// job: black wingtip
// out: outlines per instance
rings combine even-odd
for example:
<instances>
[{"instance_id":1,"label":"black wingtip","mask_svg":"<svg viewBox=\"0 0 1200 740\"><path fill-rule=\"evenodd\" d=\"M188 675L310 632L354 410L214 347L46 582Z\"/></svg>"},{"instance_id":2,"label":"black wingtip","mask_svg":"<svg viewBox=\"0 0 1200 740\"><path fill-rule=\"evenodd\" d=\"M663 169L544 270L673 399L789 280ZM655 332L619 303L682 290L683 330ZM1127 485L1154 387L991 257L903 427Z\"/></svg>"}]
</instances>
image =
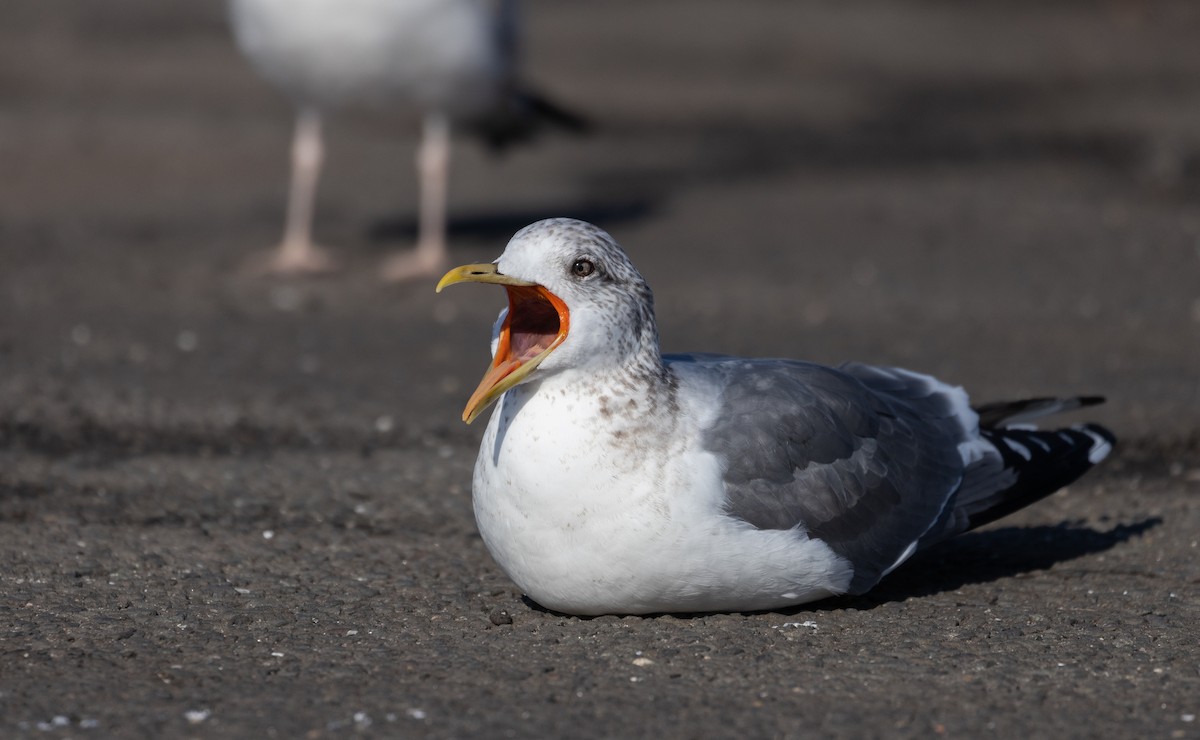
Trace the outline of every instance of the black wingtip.
<instances>
[{"instance_id":1,"label":"black wingtip","mask_svg":"<svg viewBox=\"0 0 1200 740\"><path fill-rule=\"evenodd\" d=\"M1095 423L1086 423L1077 425L1072 428L1083 432L1097 440L1089 453L1089 459L1093 465L1108 457L1117 446L1118 440L1115 434L1107 428Z\"/></svg>"},{"instance_id":2,"label":"black wingtip","mask_svg":"<svg viewBox=\"0 0 1200 740\"><path fill-rule=\"evenodd\" d=\"M1097 395L1069 397L1041 397L983 404L973 408L979 417L979 426L984 429L1003 427L1007 425L1030 422L1039 418L1098 405L1105 402L1105 397Z\"/></svg>"},{"instance_id":3,"label":"black wingtip","mask_svg":"<svg viewBox=\"0 0 1200 740\"><path fill-rule=\"evenodd\" d=\"M969 523L968 529L973 529L1014 512L1072 483L1110 454L1116 443L1116 436L1109 430L1097 424L1087 423L1056 430L1000 429L983 430L982 435L1000 453L1005 469L1015 473L1016 479L1012 485L978 501L963 502Z\"/></svg>"},{"instance_id":4,"label":"black wingtip","mask_svg":"<svg viewBox=\"0 0 1200 740\"><path fill-rule=\"evenodd\" d=\"M1098 435L1110 444L1114 446L1117 442L1117 437L1112 431L1105 427L1095 423L1086 423L1079 426L1083 429Z\"/></svg>"}]
</instances>

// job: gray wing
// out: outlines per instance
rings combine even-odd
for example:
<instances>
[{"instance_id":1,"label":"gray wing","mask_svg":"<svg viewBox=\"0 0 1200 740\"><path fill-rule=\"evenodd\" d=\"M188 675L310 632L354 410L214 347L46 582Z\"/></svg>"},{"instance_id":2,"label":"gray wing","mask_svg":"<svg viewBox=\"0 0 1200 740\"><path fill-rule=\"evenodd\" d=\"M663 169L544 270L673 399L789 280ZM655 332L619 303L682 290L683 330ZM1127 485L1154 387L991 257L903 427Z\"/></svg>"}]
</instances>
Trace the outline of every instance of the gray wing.
<instances>
[{"instance_id":1,"label":"gray wing","mask_svg":"<svg viewBox=\"0 0 1200 740\"><path fill-rule=\"evenodd\" d=\"M927 377L904 371L853 364L835 369L802 362L689 356L672 360L697 365L722 388L717 422L705 433L705 446L724 460L727 513L761 529L803 529L812 538L820 539L855 566L849 592L862 593L913 552L922 535L936 522L962 480L964 462L957 446L974 433L973 418L963 393Z\"/></svg>"}]
</instances>

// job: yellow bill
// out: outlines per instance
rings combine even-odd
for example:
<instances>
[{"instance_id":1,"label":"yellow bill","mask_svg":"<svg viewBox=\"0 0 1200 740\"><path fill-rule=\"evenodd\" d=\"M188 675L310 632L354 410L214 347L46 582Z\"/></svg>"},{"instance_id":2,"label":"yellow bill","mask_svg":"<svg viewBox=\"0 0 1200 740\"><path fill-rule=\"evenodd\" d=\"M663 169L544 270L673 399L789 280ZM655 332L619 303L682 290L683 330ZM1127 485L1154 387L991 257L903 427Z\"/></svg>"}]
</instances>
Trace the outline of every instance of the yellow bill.
<instances>
[{"instance_id":1,"label":"yellow bill","mask_svg":"<svg viewBox=\"0 0 1200 740\"><path fill-rule=\"evenodd\" d=\"M556 348L566 339L569 327L569 312L565 303L542 285L500 273L494 263L466 265L452 269L441 278L435 290L440 293L446 286L464 282L488 283L502 285L506 290L509 302L509 309L502 325L495 355L488 370L468 401L462 417L468 424L508 390L521 382Z\"/></svg>"}]
</instances>

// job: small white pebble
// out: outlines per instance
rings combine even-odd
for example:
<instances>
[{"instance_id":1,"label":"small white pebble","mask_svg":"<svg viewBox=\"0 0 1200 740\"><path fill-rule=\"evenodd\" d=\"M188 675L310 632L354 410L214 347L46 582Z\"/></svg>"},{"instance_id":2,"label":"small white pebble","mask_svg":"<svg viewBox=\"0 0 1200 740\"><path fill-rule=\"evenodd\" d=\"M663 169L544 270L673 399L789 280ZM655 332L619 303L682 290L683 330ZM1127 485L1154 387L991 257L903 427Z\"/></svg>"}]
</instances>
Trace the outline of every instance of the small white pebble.
<instances>
[{"instance_id":1,"label":"small white pebble","mask_svg":"<svg viewBox=\"0 0 1200 740\"><path fill-rule=\"evenodd\" d=\"M273 530L264 530L262 533L262 537L267 540L270 540L274 538L275 534Z\"/></svg>"},{"instance_id":2,"label":"small white pebble","mask_svg":"<svg viewBox=\"0 0 1200 740\"><path fill-rule=\"evenodd\" d=\"M648 666L654 664L654 661L648 658L643 657L639 657L632 660L633 665L640 667Z\"/></svg>"},{"instance_id":3,"label":"small white pebble","mask_svg":"<svg viewBox=\"0 0 1200 740\"><path fill-rule=\"evenodd\" d=\"M52 718L52 723L54 726L61 727L70 726L70 720L67 716L61 715L57 715Z\"/></svg>"},{"instance_id":4,"label":"small white pebble","mask_svg":"<svg viewBox=\"0 0 1200 740\"><path fill-rule=\"evenodd\" d=\"M367 727L372 724L372 720L366 712L360 711L353 714L353 719L355 724L360 727Z\"/></svg>"},{"instance_id":5,"label":"small white pebble","mask_svg":"<svg viewBox=\"0 0 1200 740\"><path fill-rule=\"evenodd\" d=\"M351 629L346 631L345 636L354 636L358 634L360 632L356 629Z\"/></svg>"},{"instance_id":6,"label":"small white pebble","mask_svg":"<svg viewBox=\"0 0 1200 740\"><path fill-rule=\"evenodd\" d=\"M384 434L390 432L394 429L395 423L393 417L389 415L381 415L375 419L374 425L377 432Z\"/></svg>"},{"instance_id":7,"label":"small white pebble","mask_svg":"<svg viewBox=\"0 0 1200 740\"><path fill-rule=\"evenodd\" d=\"M644 680L642 677L636 676L632 676L629 678L630 682L635 683L640 682Z\"/></svg>"},{"instance_id":8,"label":"small white pebble","mask_svg":"<svg viewBox=\"0 0 1200 740\"><path fill-rule=\"evenodd\" d=\"M234 587L234 591L239 594L245 595L251 593L251 589L240 587Z\"/></svg>"},{"instance_id":9,"label":"small white pebble","mask_svg":"<svg viewBox=\"0 0 1200 740\"><path fill-rule=\"evenodd\" d=\"M193 710L184 711L184 718L191 724L199 724L204 722L211 717L211 710L207 709Z\"/></svg>"},{"instance_id":10,"label":"small white pebble","mask_svg":"<svg viewBox=\"0 0 1200 740\"><path fill-rule=\"evenodd\" d=\"M71 329L70 336L73 343L80 347L88 345L92 339L92 331L86 324L79 324Z\"/></svg>"},{"instance_id":11,"label":"small white pebble","mask_svg":"<svg viewBox=\"0 0 1200 740\"><path fill-rule=\"evenodd\" d=\"M1101 311L1101 305L1099 300L1093 296L1086 296L1078 301L1076 308L1078 314L1083 318L1088 319L1097 317Z\"/></svg>"},{"instance_id":12,"label":"small white pebble","mask_svg":"<svg viewBox=\"0 0 1200 740\"><path fill-rule=\"evenodd\" d=\"M1187 723L1193 722L1196 718L1196 714L1187 713L1185 714L1181 714L1180 719L1184 722L1189 722Z\"/></svg>"},{"instance_id":13,"label":"small white pebble","mask_svg":"<svg viewBox=\"0 0 1200 740\"><path fill-rule=\"evenodd\" d=\"M851 275L853 281L858 285L866 288L875 282L879 272L878 268L871 260L861 259L853 265Z\"/></svg>"},{"instance_id":14,"label":"small white pebble","mask_svg":"<svg viewBox=\"0 0 1200 740\"><path fill-rule=\"evenodd\" d=\"M427 715L425 711L421 709L417 708L413 708L406 711L410 718L417 720L422 720L426 719Z\"/></svg>"},{"instance_id":15,"label":"small white pebble","mask_svg":"<svg viewBox=\"0 0 1200 740\"><path fill-rule=\"evenodd\" d=\"M269 654L273 657L280 658L285 657L285 654L282 652L274 651Z\"/></svg>"},{"instance_id":16,"label":"small white pebble","mask_svg":"<svg viewBox=\"0 0 1200 740\"><path fill-rule=\"evenodd\" d=\"M802 622L786 622L780 625L773 626L774 629L787 628L809 628L815 630L819 627L816 622L809 620Z\"/></svg>"},{"instance_id":17,"label":"small white pebble","mask_svg":"<svg viewBox=\"0 0 1200 740\"><path fill-rule=\"evenodd\" d=\"M818 326L823 324L828 320L830 312L828 305L826 303L818 301L810 301L803 309L802 314L804 321L811 326Z\"/></svg>"},{"instance_id":18,"label":"small white pebble","mask_svg":"<svg viewBox=\"0 0 1200 740\"><path fill-rule=\"evenodd\" d=\"M281 311L295 311L300 309L304 301L304 295L302 291L294 286L277 286L270 291L270 301L275 308Z\"/></svg>"},{"instance_id":19,"label":"small white pebble","mask_svg":"<svg viewBox=\"0 0 1200 740\"><path fill-rule=\"evenodd\" d=\"M179 350L183 352L191 352L197 349L199 341L198 335L194 331L188 330L183 330L176 335L176 345Z\"/></svg>"}]
</instances>

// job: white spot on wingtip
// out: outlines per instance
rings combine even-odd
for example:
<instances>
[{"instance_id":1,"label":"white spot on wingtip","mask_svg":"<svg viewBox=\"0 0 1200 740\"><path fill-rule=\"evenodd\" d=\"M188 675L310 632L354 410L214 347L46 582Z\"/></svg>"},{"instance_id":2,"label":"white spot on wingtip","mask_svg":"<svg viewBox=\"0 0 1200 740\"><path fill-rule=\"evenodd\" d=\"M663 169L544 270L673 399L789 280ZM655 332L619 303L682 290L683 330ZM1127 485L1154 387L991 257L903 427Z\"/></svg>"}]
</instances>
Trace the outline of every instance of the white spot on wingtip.
<instances>
[{"instance_id":1,"label":"white spot on wingtip","mask_svg":"<svg viewBox=\"0 0 1200 740\"><path fill-rule=\"evenodd\" d=\"M1048 452L1051 450L1051 446L1041 438L1035 436L1029 439L1040 448L1044 452Z\"/></svg>"},{"instance_id":2,"label":"white spot on wingtip","mask_svg":"<svg viewBox=\"0 0 1200 740\"><path fill-rule=\"evenodd\" d=\"M1074 427L1079 431L1087 435L1093 440L1093 444L1088 453L1088 459L1091 464L1097 464L1106 458L1112 452L1112 444L1106 439L1100 435L1084 427Z\"/></svg>"},{"instance_id":3,"label":"white spot on wingtip","mask_svg":"<svg viewBox=\"0 0 1200 740\"><path fill-rule=\"evenodd\" d=\"M1006 437L1002 437L1001 440L1007 446L1027 461L1032 460L1032 454L1028 448L1022 444Z\"/></svg>"}]
</instances>

